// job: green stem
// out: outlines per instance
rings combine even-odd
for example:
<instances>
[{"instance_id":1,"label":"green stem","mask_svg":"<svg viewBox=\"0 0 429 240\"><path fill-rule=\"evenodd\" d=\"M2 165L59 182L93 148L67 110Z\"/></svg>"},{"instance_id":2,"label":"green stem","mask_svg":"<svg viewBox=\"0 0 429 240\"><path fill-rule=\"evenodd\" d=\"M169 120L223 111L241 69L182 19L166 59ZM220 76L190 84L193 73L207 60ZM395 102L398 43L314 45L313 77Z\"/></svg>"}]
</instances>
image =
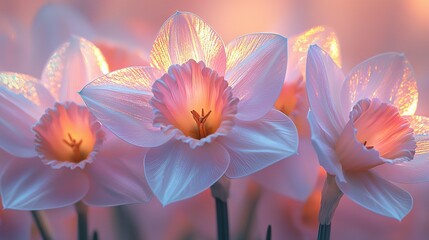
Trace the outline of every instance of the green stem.
<instances>
[{"instance_id":1,"label":"green stem","mask_svg":"<svg viewBox=\"0 0 429 240\"><path fill-rule=\"evenodd\" d=\"M327 225L323 224L319 224L318 236L318 240L330 240L331 225L329 224Z\"/></svg>"},{"instance_id":2,"label":"green stem","mask_svg":"<svg viewBox=\"0 0 429 240\"><path fill-rule=\"evenodd\" d=\"M31 214L33 219L40 234L43 240L51 240L51 236L50 238L48 231L46 229L44 224L42 220L39 212L34 210L30 212L32 213Z\"/></svg>"},{"instance_id":3,"label":"green stem","mask_svg":"<svg viewBox=\"0 0 429 240\"><path fill-rule=\"evenodd\" d=\"M219 240L229 240L229 230L228 217L228 213L227 202L222 200L218 198L215 198L216 204L217 227L218 237Z\"/></svg>"},{"instance_id":4,"label":"green stem","mask_svg":"<svg viewBox=\"0 0 429 240\"><path fill-rule=\"evenodd\" d=\"M75 205L76 213L77 211L78 223L78 239L81 240L88 240L88 233L87 214L87 207L84 203L80 202L77 202Z\"/></svg>"}]
</instances>

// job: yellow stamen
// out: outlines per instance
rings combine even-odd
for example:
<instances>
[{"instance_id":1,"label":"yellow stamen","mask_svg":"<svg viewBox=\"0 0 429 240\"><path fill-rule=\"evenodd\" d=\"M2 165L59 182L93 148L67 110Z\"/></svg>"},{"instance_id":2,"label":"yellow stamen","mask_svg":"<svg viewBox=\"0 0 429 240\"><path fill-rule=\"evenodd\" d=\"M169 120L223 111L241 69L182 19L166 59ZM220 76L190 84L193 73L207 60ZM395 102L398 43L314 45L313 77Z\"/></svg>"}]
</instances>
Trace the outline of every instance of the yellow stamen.
<instances>
[{"instance_id":1,"label":"yellow stamen","mask_svg":"<svg viewBox=\"0 0 429 240\"><path fill-rule=\"evenodd\" d=\"M193 114L193 119L194 119L197 125L199 132L199 138L197 139L201 139L207 137L207 134L206 127L205 123L212 111L209 111L206 116L203 109L202 109L201 112L201 116L194 110L191 111L192 116Z\"/></svg>"},{"instance_id":2,"label":"yellow stamen","mask_svg":"<svg viewBox=\"0 0 429 240\"><path fill-rule=\"evenodd\" d=\"M68 133L69 141L68 141L64 139L63 138L63 142L68 145L68 146L72 148L73 154L73 162L79 162L83 159L81 159L80 147L83 141L82 139L77 142L74 138L73 139L70 133Z\"/></svg>"}]
</instances>

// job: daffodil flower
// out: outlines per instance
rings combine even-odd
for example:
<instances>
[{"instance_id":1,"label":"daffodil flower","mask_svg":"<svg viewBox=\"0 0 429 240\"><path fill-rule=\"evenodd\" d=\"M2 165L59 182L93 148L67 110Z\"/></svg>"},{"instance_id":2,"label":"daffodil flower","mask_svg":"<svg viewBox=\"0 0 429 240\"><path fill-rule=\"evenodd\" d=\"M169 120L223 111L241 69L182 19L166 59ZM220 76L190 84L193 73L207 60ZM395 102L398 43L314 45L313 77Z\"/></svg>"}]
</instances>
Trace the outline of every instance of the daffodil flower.
<instances>
[{"instance_id":1,"label":"daffodil flower","mask_svg":"<svg viewBox=\"0 0 429 240\"><path fill-rule=\"evenodd\" d=\"M310 47L307 59L307 91L311 110L308 115L312 133L312 142L317 152L320 164L324 167L328 174L328 185L334 186L329 194L336 195L334 189L336 187L349 198L360 205L376 213L401 220L412 209L412 198L410 194L391 182L417 182L429 180L428 149L428 118L413 115L416 109L418 94L411 66L404 55L395 53L382 54L369 59L357 66L345 77L340 69L334 62L329 55L316 45ZM325 224L329 224L331 219L325 219ZM321 209L321 216L328 210ZM322 192L322 209L324 204Z\"/></svg>"},{"instance_id":2,"label":"daffodil flower","mask_svg":"<svg viewBox=\"0 0 429 240\"><path fill-rule=\"evenodd\" d=\"M154 193L164 205L172 202L191 197L210 187L225 175L231 179L246 176L297 153L297 131L292 121L286 116L272 107L280 92L286 72L287 56L287 39L276 34L252 34L237 38L225 47L219 36L203 21L195 15L188 13L176 13L164 23L154 43L151 53L151 67L132 67L115 71L97 79L80 91L84 101L98 119L108 128L118 136L128 142L138 146L151 148L144 157L145 174L149 184Z\"/></svg>"},{"instance_id":3,"label":"daffodil flower","mask_svg":"<svg viewBox=\"0 0 429 240\"><path fill-rule=\"evenodd\" d=\"M0 182L3 206L7 208L25 210L36 210L54 208L71 205L81 200L88 205L107 206L148 201L150 193L137 157L146 150L126 143L112 135L102 126L82 103L77 91L91 80L108 71L107 66L101 53L93 44L82 38L73 37L71 41L64 44L52 55L44 70L40 81L27 75L8 72L0 73L0 96L1 104L0 139L2 172Z\"/></svg>"}]
</instances>

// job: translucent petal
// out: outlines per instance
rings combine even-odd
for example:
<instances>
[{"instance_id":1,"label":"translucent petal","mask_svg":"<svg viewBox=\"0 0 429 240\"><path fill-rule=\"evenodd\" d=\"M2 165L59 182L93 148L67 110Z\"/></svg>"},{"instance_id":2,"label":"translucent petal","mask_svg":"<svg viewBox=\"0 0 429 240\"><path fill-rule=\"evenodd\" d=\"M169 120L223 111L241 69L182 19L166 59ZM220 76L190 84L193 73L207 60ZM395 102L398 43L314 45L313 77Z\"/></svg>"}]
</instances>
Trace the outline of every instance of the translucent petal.
<instances>
[{"instance_id":1,"label":"translucent petal","mask_svg":"<svg viewBox=\"0 0 429 240\"><path fill-rule=\"evenodd\" d=\"M387 181L381 178L375 174L368 171L363 172L345 173L346 182L337 181L338 186L343 193L352 200L362 206L372 211L381 215L401 220L410 212L413 202L411 195L407 192Z\"/></svg>"},{"instance_id":2,"label":"translucent petal","mask_svg":"<svg viewBox=\"0 0 429 240\"><path fill-rule=\"evenodd\" d=\"M151 65L166 72L171 65L176 64L182 64L192 59L198 62L203 61L207 67L211 68L217 71L219 75L223 76L225 72L226 57L225 52L224 45L221 39L213 29L201 19L197 16L191 13L181 12L177 12L168 19L161 28L152 48L150 55L151 61Z\"/></svg>"},{"instance_id":3,"label":"translucent petal","mask_svg":"<svg viewBox=\"0 0 429 240\"><path fill-rule=\"evenodd\" d=\"M418 98L417 85L411 65L403 54L395 53L386 53L378 55L367 60L357 66L351 71L347 77L342 90L343 94L349 96L352 106L361 99L368 98L378 98L384 102L390 103L399 108L401 115L412 115L416 111Z\"/></svg>"},{"instance_id":4,"label":"translucent petal","mask_svg":"<svg viewBox=\"0 0 429 240\"><path fill-rule=\"evenodd\" d=\"M83 99L89 108L102 124L116 135L126 141L135 145L146 147L158 146L169 140L173 136L164 134L159 128L153 127L153 118L154 114L149 102L153 95L151 91L152 83L163 75L162 71L149 67L131 67L112 72L95 80L86 86L80 93Z\"/></svg>"},{"instance_id":5,"label":"translucent petal","mask_svg":"<svg viewBox=\"0 0 429 240\"><path fill-rule=\"evenodd\" d=\"M229 154L222 146L214 142L193 149L187 144L176 140L172 140L163 145L149 150L144 160L145 172L149 185L154 193L163 205L173 202L192 197L208 188L221 178L225 172L229 164Z\"/></svg>"},{"instance_id":6,"label":"translucent petal","mask_svg":"<svg viewBox=\"0 0 429 240\"><path fill-rule=\"evenodd\" d=\"M315 44L325 51L334 61L341 68L341 60L339 42L335 32L331 29L325 26L316 26L305 32L289 39L288 54L288 63L286 81L291 80L292 72L295 70L299 70L301 74L305 75L305 69L307 57L308 50L310 45Z\"/></svg>"},{"instance_id":7,"label":"translucent petal","mask_svg":"<svg viewBox=\"0 0 429 240\"><path fill-rule=\"evenodd\" d=\"M340 91L344 78L343 74L327 53L323 51L319 46L311 45L309 51L307 61L307 78L306 87L311 111L313 112L314 118L318 123L322 130L329 134L334 141L338 138L348 119L348 114L350 110L344 111L349 107L343 107L343 102L340 96Z\"/></svg>"},{"instance_id":8,"label":"translucent petal","mask_svg":"<svg viewBox=\"0 0 429 240\"><path fill-rule=\"evenodd\" d=\"M225 78L233 89L234 96L239 98L237 118L247 121L255 120L263 116L270 111L276 100L279 96L285 78L287 62L287 39L279 35L271 34L251 34L237 38L227 45L226 51L227 53L227 70Z\"/></svg>"},{"instance_id":9,"label":"translucent petal","mask_svg":"<svg viewBox=\"0 0 429 240\"><path fill-rule=\"evenodd\" d=\"M68 169L54 169L42 163L39 158L30 158L28 159L15 159L7 166L5 171L1 178L0 182L2 191L3 204L5 208L20 210L36 210L49 209L67 206L73 204L82 199L89 189L87 177L77 170L71 171Z\"/></svg>"},{"instance_id":10,"label":"translucent petal","mask_svg":"<svg viewBox=\"0 0 429 240\"><path fill-rule=\"evenodd\" d=\"M100 50L92 43L82 38L76 37L72 37L70 41L65 43L54 52L44 69L42 76L41 83L52 93L56 100L61 102L68 101L73 101L77 103L82 103L82 100L77 93L88 83L98 77L102 76L108 72L108 66Z\"/></svg>"},{"instance_id":11,"label":"translucent petal","mask_svg":"<svg viewBox=\"0 0 429 240\"><path fill-rule=\"evenodd\" d=\"M296 128L292 121L287 116L280 112L274 109L257 121L250 122L244 121L237 121L231 132L226 137L219 137L218 141L227 149L230 155L231 162L225 175L231 178L237 178L249 175L266 167L274 163L296 154L298 149L298 137ZM288 159L284 161L290 161Z\"/></svg>"}]
</instances>

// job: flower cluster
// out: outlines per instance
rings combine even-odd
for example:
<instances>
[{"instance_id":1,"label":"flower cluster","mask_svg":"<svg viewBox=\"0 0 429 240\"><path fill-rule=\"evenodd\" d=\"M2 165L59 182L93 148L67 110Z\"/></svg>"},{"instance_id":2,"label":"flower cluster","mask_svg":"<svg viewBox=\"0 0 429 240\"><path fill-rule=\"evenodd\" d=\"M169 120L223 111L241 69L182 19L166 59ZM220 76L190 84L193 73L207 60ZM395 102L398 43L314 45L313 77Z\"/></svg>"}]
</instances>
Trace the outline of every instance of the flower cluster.
<instances>
[{"instance_id":1,"label":"flower cluster","mask_svg":"<svg viewBox=\"0 0 429 240\"><path fill-rule=\"evenodd\" d=\"M393 182L412 183L429 181L429 119L415 114L418 97L417 86L411 65L403 54L387 53L373 57L353 68L347 76L342 73L338 39L328 27L319 26L288 40L279 34L255 33L241 36L226 44L208 24L192 13L177 12L163 24L154 42L147 61L123 46L112 45L109 41L72 36L52 53L38 53L34 56L51 54L39 79L23 73L0 72L0 194L5 211L0 216L13 214L14 210L31 211L36 222L41 210L75 206L79 216L79 236L88 237L82 219L88 206L107 207L158 201L165 207L157 210L159 215L177 201L186 202L204 196L204 191L210 189L216 201L219 238L228 239L228 215L226 204L233 192L244 193L230 185L231 179L251 177L237 183L249 190L243 196L256 202L266 187L305 204L300 213L308 224L315 220L314 205L322 199L318 222L323 226L330 226L334 212L343 194L356 203L378 214L400 220L410 212L413 202L411 195ZM27 224L31 224L26 212L18 212L17 217ZM21 238L29 238L29 229L19 232ZM126 54L122 61L115 54L117 50ZM320 180L326 176L326 181L322 191ZM180 210L174 209L175 217L181 217Z\"/></svg>"}]
</instances>

